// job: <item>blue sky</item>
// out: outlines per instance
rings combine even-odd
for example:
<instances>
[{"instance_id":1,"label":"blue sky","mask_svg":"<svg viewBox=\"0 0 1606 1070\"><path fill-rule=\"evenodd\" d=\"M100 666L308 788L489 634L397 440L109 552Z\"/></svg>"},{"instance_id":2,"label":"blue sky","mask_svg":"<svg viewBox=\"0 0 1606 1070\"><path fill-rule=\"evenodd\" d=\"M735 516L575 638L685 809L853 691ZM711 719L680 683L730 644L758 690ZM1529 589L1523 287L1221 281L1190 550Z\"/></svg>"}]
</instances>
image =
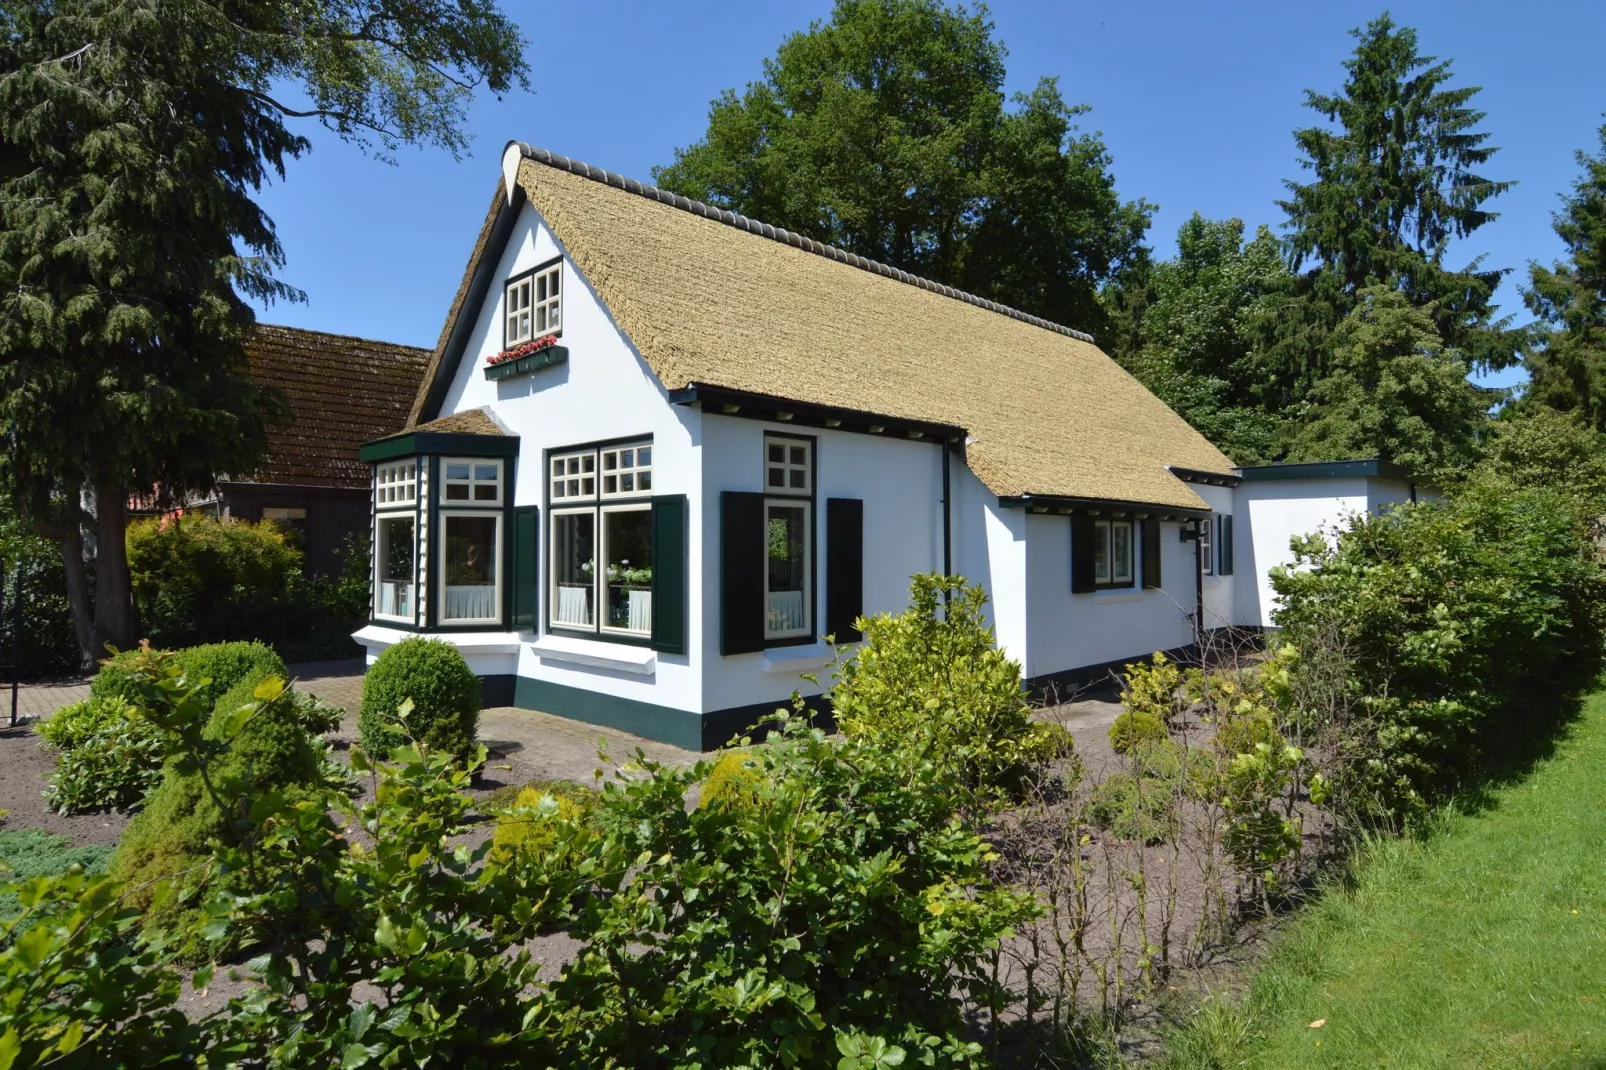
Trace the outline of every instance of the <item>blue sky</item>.
<instances>
[{"instance_id":1,"label":"blue sky","mask_svg":"<svg viewBox=\"0 0 1606 1070\"><path fill-rule=\"evenodd\" d=\"M314 148L261 196L286 248L283 279L305 291L309 301L265 309L263 320L432 347L498 176L501 147L514 137L642 180L705 129L708 102L722 90L752 81L785 35L829 14L829 2L643 2L529 3L503 0L528 39L533 93L478 100L471 111L472 154L459 161L435 149L404 149L391 167L307 124ZM1101 131L1110 150L1119 193L1159 205L1149 239L1161 256L1171 255L1175 230L1195 209L1208 217L1278 224L1282 179L1300 177L1290 131L1317 118L1302 106L1303 90L1336 91L1353 41L1346 32L1380 13L1381 5L1346 3L1090 3L1079 0L990 4L996 34L1008 47L1008 90L1028 90L1042 75L1057 75L1066 100L1091 105L1082 128ZM1493 204L1502 216L1450 253L1453 262L1481 255L1519 277L1530 258L1547 262L1561 251L1549 223L1558 195L1577 175L1573 151L1596 146L1606 95L1599 59L1606 32L1606 3L1454 1L1391 4L1396 20L1418 29L1424 52L1454 60L1455 84L1484 86L1477 99L1498 152L1486 174L1520 183ZM1503 309L1528 319L1510 279L1498 295ZM1497 384L1521 381L1513 371L1492 378Z\"/></svg>"}]
</instances>

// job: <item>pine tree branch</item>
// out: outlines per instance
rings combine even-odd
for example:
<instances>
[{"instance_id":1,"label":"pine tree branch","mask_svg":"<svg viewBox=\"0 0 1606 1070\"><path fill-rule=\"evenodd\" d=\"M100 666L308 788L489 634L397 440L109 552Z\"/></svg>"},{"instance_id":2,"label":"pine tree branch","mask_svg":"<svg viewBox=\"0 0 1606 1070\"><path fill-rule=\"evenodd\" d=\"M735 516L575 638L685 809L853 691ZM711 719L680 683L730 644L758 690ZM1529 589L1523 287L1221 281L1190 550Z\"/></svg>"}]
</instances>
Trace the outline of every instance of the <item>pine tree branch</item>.
<instances>
[{"instance_id":1,"label":"pine tree branch","mask_svg":"<svg viewBox=\"0 0 1606 1070\"><path fill-rule=\"evenodd\" d=\"M401 134L384 126L349 113L331 109L318 108L307 110L293 109L262 92L241 86L233 86L237 91L245 94L275 109L286 117L333 119L345 124L365 128L385 137L400 138Z\"/></svg>"}]
</instances>

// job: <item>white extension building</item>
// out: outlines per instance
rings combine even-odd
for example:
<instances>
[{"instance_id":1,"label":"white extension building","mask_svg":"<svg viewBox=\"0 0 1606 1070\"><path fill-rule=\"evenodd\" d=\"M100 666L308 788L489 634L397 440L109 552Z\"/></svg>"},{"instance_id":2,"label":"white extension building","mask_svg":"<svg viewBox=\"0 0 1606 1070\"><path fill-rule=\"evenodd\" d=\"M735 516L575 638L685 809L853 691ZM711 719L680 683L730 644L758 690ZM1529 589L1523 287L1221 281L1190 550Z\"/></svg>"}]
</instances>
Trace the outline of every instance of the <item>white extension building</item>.
<instances>
[{"instance_id":1,"label":"white extension building","mask_svg":"<svg viewBox=\"0 0 1606 1070\"><path fill-rule=\"evenodd\" d=\"M1082 679L1155 650L1186 648L1202 629L1270 623L1265 571L1287 558L1288 536L1414 494L1403 475L1372 462L1234 470L1230 461L1078 332L519 142L505 151L502 179L405 430L362 449L374 469L374 602L372 621L355 636L373 656L419 632L455 643L482 678L485 705L509 704L617 727L698 750L716 747L782 702L831 657L824 636L851 643L855 617L904 609L912 573L954 572L985 585L998 640L1036 687Z\"/></svg>"}]
</instances>

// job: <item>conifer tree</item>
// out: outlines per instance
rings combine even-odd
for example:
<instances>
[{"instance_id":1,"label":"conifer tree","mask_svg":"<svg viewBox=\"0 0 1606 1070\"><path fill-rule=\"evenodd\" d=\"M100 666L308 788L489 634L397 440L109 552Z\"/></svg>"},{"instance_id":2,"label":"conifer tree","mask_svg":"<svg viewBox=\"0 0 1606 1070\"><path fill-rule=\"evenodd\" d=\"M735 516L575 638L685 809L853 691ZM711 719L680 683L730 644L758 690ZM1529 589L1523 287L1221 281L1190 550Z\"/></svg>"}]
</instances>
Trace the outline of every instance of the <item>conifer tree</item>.
<instances>
[{"instance_id":1,"label":"conifer tree","mask_svg":"<svg viewBox=\"0 0 1606 1070\"><path fill-rule=\"evenodd\" d=\"M1310 183L1286 182L1291 267L1300 273L1301 308L1275 320L1274 336L1285 399L1290 401L1328 373L1328 334L1357 305L1361 291L1378 284L1401 292L1415 307L1430 310L1442 343L1464 354L1474 368L1499 369L1517 361L1520 336L1494 317L1492 297L1504 270L1483 268L1480 257L1459 270L1444 266L1449 247L1496 217L1486 203L1512 185L1480 173L1497 150L1478 126L1486 115L1471 105L1479 87L1448 88L1452 64L1419 53L1416 30L1396 25L1386 13L1353 34L1358 39L1342 90L1332 95L1307 91L1305 103L1332 124L1301 129L1294 134Z\"/></svg>"},{"instance_id":2,"label":"conifer tree","mask_svg":"<svg viewBox=\"0 0 1606 1070\"><path fill-rule=\"evenodd\" d=\"M308 148L286 119L311 116L379 153L413 141L462 150L461 119L469 94L480 81L500 92L525 78L518 33L494 8L473 0L282 4L259 0L17 0L0 8L0 488L39 531L61 543L79 641L86 664L108 643L128 647L138 638L123 535L131 495L176 501L226 475L248 475L264 447L264 424L282 412L251 385L241 344L254 320L246 299L271 300L298 296L272 274L283 258L272 224L251 197L265 179ZM303 90L309 106L291 109L271 95L287 84ZM82 545L86 529L97 541L92 600Z\"/></svg>"},{"instance_id":3,"label":"conifer tree","mask_svg":"<svg viewBox=\"0 0 1606 1070\"><path fill-rule=\"evenodd\" d=\"M1576 155L1582 172L1563 201L1563 207L1554 217L1554 228L1566 248L1567 258L1546 269L1535 263L1529 265L1529 284L1524 293L1525 304L1542 322L1541 342L1526 358L1531 380L1524 396L1525 403L1577 414L1596 429L1606 429L1606 127L1600 127L1601 153L1592 156L1581 150Z\"/></svg>"}]
</instances>

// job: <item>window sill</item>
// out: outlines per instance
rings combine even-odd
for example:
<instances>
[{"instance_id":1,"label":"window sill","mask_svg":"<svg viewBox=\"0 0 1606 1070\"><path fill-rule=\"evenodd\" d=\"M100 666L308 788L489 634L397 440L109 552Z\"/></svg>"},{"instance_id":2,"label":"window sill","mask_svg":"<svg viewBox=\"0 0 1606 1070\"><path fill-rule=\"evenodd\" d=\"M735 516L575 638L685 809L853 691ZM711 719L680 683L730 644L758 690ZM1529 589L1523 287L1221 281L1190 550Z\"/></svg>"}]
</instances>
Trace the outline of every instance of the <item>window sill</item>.
<instances>
[{"instance_id":1,"label":"window sill","mask_svg":"<svg viewBox=\"0 0 1606 1070\"><path fill-rule=\"evenodd\" d=\"M656 652L646 647L548 635L530 645L531 651L544 661L629 673L644 676L654 676L656 671Z\"/></svg>"},{"instance_id":2,"label":"window sill","mask_svg":"<svg viewBox=\"0 0 1606 1070\"><path fill-rule=\"evenodd\" d=\"M512 654L521 650L516 633L495 631L477 632L414 631L391 628L376 624L370 624L352 634L352 638L361 645L372 647L388 647L409 638L421 637L441 640L456 647L465 654Z\"/></svg>"},{"instance_id":3,"label":"window sill","mask_svg":"<svg viewBox=\"0 0 1606 1070\"><path fill-rule=\"evenodd\" d=\"M763 673L767 675L784 675L793 676L823 668L831 664L835 656L834 650L828 646L780 648L764 653L762 657Z\"/></svg>"},{"instance_id":4,"label":"window sill","mask_svg":"<svg viewBox=\"0 0 1606 1070\"><path fill-rule=\"evenodd\" d=\"M1144 589L1133 587L1131 588L1117 588L1091 592L1095 602L1099 604L1115 604L1140 601L1146 593Z\"/></svg>"}]
</instances>

